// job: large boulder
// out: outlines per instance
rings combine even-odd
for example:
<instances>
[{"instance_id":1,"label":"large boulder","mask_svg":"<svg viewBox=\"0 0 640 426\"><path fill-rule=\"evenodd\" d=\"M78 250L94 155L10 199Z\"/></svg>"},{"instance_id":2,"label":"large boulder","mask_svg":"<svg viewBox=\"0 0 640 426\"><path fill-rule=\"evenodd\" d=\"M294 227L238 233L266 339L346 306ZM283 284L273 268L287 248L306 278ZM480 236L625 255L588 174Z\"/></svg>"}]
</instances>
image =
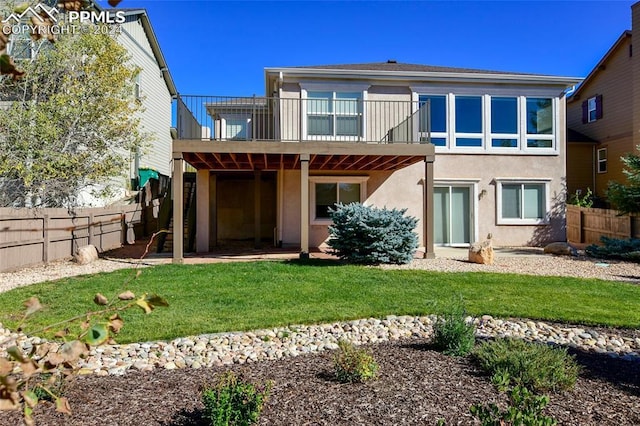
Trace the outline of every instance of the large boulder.
<instances>
[{"instance_id":1,"label":"large boulder","mask_svg":"<svg viewBox=\"0 0 640 426\"><path fill-rule=\"evenodd\" d=\"M544 253L549 254L562 255L566 255L571 256L577 254L575 249L565 242L553 242L544 247Z\"/></svg>"},{"instance_id":2,"label":"large boulder","mask_svg":"<svg viewBox=\"0 0 640 426\"><path fill-rule=\"evenodd\" d=\"M79 248L76 253L74 257L75 261L80 265L88 264L98 259L98 251L94 245L88 245Z\"/></svg>"},{"instance_id":3,"label":"large boulder","mask_svg":"<svg viewBox=\"0 0 640 426\"><path fill-rule=\"evenodd\" d=\"M494 263L494 252L491 239L487 239L487 240L480 242L472 244L469 248L468 257L469 262L481 264L485 264L490 265Z\"/></svg>"}]
</instances>

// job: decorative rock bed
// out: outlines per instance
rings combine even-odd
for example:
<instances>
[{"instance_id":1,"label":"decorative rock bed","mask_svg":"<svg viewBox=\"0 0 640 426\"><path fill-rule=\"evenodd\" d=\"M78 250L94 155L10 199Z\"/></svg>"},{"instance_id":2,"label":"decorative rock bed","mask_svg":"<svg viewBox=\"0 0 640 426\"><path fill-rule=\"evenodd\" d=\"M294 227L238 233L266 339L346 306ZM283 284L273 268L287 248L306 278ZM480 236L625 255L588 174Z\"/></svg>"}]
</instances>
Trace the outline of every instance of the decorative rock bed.
<instances>
[{"instance_id":1,"label":"decorative rock bed","mask_svg":"<svg viewBox=\"0 0 640 426\"><path fill-rule=\"evenodd\" d=\"M224 333L181 338L166 342L135 343L122 345L104 345L92 349L88 357L80 361L80 374L121 375L130 370L150 371L156 368L172 369L209 367L278 359L297 356L303 354L336 349L338 339L346 339L356 344L367 344L405 339L430 338L435 317L389 316L383 319L366 319L337 323L306 326L302 325L246 332ZM589 352L603 353L629 360L640 360L640 337L630 337L567 325L553 325L538 321L496 319L489 316L474 319L468 318L477 325L477 337L514 337L536 342L573 347ZM17 337L18 344L27 352L33 345L44 342L39 338L13 334L1 328L0 333L3 337ZM59 345L55 343L45 343L54 353ZM42 349L39 354L45 355Z\"/></svg>"}]
</instances>

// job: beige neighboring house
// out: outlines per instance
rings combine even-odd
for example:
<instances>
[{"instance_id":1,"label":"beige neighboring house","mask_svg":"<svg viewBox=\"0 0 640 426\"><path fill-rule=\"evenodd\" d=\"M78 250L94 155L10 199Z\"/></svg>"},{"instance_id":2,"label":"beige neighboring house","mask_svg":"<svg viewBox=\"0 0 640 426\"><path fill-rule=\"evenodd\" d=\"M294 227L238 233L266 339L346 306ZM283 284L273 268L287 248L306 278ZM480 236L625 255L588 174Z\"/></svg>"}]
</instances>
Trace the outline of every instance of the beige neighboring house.
<instances>
[{"instance_id":1,"label":"beige neighboring house","mask_svg":"<svg viewBox=\"0 0 640 426\"><path fill-rule=\"evenodd\" d=\"M203 253L228 240L250 240L256 243L299 247L303 258L311 248L326 244L330 221L327 209L335 203L357 201L380 207L403 208L420 220L417 231L426 257L432 257L434 245L464 246L492 235L496 246L538 245L565 239L565 163L566 155L565 90L581 80L574 78L404 64L392 60L380 63L274 68L265 68L266 96L253 98L181 97L178 101L177 137L173 144L174 172L174 221L182 222L182 171L186 162L196 169L196 250ZM182 261L182 247L174 243L174 261ZM177 229L173 240L180 240L182 229Z\"/></svg>"},{"instance_id":2,"label":"beige neighboring house","mask_svg":"<svg viewBox=\"0 0 640 426\"><path fill-rule=\"evenodd\" d=\"M162 191L163 186L168 187L171 170L171 151L172 103L177 95L177 90L160 47L147 13L145 9L104 9L123 12L126 22L112 25L111 32L119 43L126 48L131 57L131 65L141 69L136 79L134 96L138 98L142 104L144 110L140 113L142 130L150 135L149 145L144 152L122 153L130 157L130 168L125 182L122 178L110 183L121 186L119 193L124 196L126 188L138 189L141 175L143 181L150 176L158 179L159 183L157 191ZM31 59L37 52L36 43L49 43L45 41L34 42L29 37L12 35L7 51L18 61ZM88 191L81 195L85 205L99 206L111 200L95 199ZM38 12L43 7L49 10L58 2L42 1L35 6ZM28 20L31 16L26 13L23 19ZM95 3L96 10L104 10Z\"/></svg>"},{"instance_id":3,"label":"beige neighboring house","mask_svg":"<svg viewBox=\"0 0 640 426\"><path fill-rule=\"evenodd\" d=\"M595 66L579 87L567 99L568 152L567 169L567 184L569 195L579 190L583 193L589 188L603 202L609 181L625 182L626 178L623 173L624 166L619 157L631 152L638 152L636 148L640 143L640 55L632 47L633 38L640 39L640 2L632 5L632 30L623 32L610 49Z\"/></svg>"}]
</instances>

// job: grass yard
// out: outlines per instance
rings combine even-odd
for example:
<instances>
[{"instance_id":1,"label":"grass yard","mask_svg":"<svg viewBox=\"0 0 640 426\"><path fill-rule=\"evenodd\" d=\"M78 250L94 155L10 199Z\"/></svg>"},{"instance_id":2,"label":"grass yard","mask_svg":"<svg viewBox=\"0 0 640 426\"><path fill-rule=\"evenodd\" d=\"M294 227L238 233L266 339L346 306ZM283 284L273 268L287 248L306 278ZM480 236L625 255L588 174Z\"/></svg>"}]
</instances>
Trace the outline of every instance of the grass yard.
<instances>
[{"instance_id":1,"label":"grass yard","mask_svg":"<svg viewBox=\"0 0 640 426\"><path fill-rule=\"evenodd\" d=\"M111 299L124 290L131 290L137 295L156 292L170 303L169 308L158 308L149 315L136 308L122 313L125 324L117 339L119 343L167 339L207 333L247 330L297 324L308 324L391 315L415 315L436 313L443 310L455 297L462 296L467 310L472 315L488 314L499 317L517 317L607 326L640 328L640 286L624 283L561 277L550 277L489 273L444 273L414 270L391 270L340 264L330 261L318 261L309 263L289 262L263 262L196 265L164 265L143 269L141 275L126 285L122 284L135 273L128 270L71 278L19 288L0 294L0 322L11 329L22 310L22 303L31 296L37 296L46 308L31 319L24 328L25 333L100 307L91 302L98 291Z\"/></svg>"}]
</instances>

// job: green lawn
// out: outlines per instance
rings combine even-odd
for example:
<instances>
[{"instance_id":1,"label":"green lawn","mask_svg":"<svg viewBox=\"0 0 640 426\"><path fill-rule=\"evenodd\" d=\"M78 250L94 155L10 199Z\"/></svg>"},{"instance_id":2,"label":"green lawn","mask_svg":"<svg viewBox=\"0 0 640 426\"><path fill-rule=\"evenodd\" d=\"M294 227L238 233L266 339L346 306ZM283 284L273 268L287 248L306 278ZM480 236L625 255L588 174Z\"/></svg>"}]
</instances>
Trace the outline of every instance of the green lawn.
<instances>
[{"instance_id":1,"label":"green lawn","mask_svg":"<svg viewBox=\"0 0 640 426\"><path fill-rule=\"evenodd\" d=\"M143 269L139 278L124 286L123 282L133 274L128 270L72 278L29 286L0 294L0 322L12 327L25 299L36 295L46 307L31 319L25 328L26 332L98 308L91 300L97 291L111 298L128 288L138 295L146 292L159 294L169 302L169 308L158 308L149 315L144 315L138 308L124 312L125 325L117 339L120 343L165 339L207 333L265 328L295 324L307 324L390 315L412 315L436 313L458 296L462 296L469 314L488 314L501 317L516 317L635 328L640 328L640 285L561 277L546 277L489 273L442 273L412 270L389 270L324 262L303 263L293 262L253 262L199 265L166 265Z\"/></svg>"}]
</instances>

